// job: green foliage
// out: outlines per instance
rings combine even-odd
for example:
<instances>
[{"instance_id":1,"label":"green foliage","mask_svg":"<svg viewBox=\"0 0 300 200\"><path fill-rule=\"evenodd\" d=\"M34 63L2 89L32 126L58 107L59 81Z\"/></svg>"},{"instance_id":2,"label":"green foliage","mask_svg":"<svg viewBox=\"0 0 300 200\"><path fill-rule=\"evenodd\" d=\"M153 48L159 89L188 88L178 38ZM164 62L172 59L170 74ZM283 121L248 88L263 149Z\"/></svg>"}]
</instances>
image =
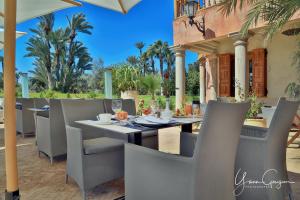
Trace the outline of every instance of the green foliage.
<instances>
[{"instance_id":1,"label":"green foliage","mask_svg":"<svg viewBox=\"0 0 300 200\"><path fill-rule=\"evenodd\" d=\"M40 93L40 98L57 98L55 91L51 90L46 90Z\"/></svg>"},{"instance_id":2,"label":"green foliage","mask_svg":"<svg viewBox=\"0 0 300 200\"><path fill-rule=\"evenodd\" d=\"M90 99L95 99L97 96L98 95L94 92L92 91L88 93L87 97Z\"/></svg>"},{"instance_id":3,"label":"green foliage","mask_svg":"<svg viewBox=\"0 0 300 200\"><path fill-rule=\"evenodd\" d=\"M289 83L285 90L285 92L290 98L299 99L300 95L300 84L295 82L290 82L292 83Z\"/></svg>"},{"instance_id":4,"label":"green foliage","mask_svg":"<svg viewBox=\"0 0 300 200\"><path fill-rule=\"evenodd\" d=\"M152 74L148 74L150 75L146 75L146 76L141 78L141 81L142 85L148 93L148 95L149 93L154 101L155 97L156 91L160 89L161 81L161 80L160 76L159 76Z\"/></svg>"},{"instance_id":5,"label":"green foliage","mask_svg":"<svg viewBox=\"0 0 300 200\"><path fill-rule=\"evenodd\" d=\"M32 71L33 77L31 81L31 89L38 91L47 89L54 90L58 90L62 92L79 92L86 88L87 82L83 76L86 71L92 69L92 59L87 49L82 42L76 40L78 33L91 34L92 26L87 22L84 14L80 13L72 16L71 21L68 17L67 19L69 23L67 27L54 30L54 23L55 21L54 14L49 14L39 18L39 22L37 28L30 31L35 35L29 39L27 43L27 57L33 57L35 69Z\"/></svg>"},{"instance_id":6,"label":"green foliage","mask_svg":"<svg viewBox=\"0 0 300 200\"><path fill-rule=\"evenodd\" d=\"M239 0L223 0L221 4L220 10L226 15L228 15L234 11L235 11L239 1L240 10L246 3L250 4L251 8L248 12L246 20L241 30L242 34L245 35L248 33L248 30L252 25L257 24L261 17L267 22L268 27L266 31L266 36L269 40L277 32L283 28L283 27L300 8L300 0Z\"/></svg>"},{"instance_id":7,"label":"green foliage","mask_svg":"<svg viewBox=\"0 0 300 200\"><path fill-rule=\"evenodd\" d=\"M117 86L118 91L123 92L129 90L137 90L140 82L140 73L138 69L134 67L127 64L120 64L120 65L112 70L115 71L115 79Z\"/></svg>"},{"instance_id":8,"label":"green foliage","mask_svg":"<svg viewBox=\"0 0 300 200\"><path fill-rule=\"evenodd\" d=\"M198 61L194 63L189 65L186 84L187 91L189 95L199 95L199 86L200 88L199 79L199 63Z\"/></svg>"},{"instance_id":9,"label":"green foliage","mask_svg":"<svg viewBox=\"0 0 300 200\"><path fill-rule=\"evenodd\" d=\"M246 115L246 118L251 119L256 119L261 112L262 112L262 108L263 104L262 103L257 101L257 96L253 93L254 94L250 94L248 98L246 99L250 102L251 106Z\"/></svg>"}]
</instances>

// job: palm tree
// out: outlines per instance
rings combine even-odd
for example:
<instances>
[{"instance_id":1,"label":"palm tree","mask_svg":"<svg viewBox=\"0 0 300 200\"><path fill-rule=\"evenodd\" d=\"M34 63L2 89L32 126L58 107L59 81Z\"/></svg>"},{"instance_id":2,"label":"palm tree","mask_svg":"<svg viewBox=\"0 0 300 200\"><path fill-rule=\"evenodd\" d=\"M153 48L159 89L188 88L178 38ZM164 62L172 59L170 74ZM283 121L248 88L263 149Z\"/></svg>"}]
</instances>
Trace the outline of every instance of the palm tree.
<instances>
[{"instance_id":1,"label":"palm tree","mask_svg":"<svg viewBox=\"0 0 300 200\"><path fill-rule=\"evenodd\" d=\"M155 63L154 58L156 54L155 47L156 46L153 45L149 46L149 49L148 47L146 54L147 52L147 56L150 60L150 65L152 69L152 72L154 75L155 71Z\"/></svg>"},{"instance_id":2,"label":"palm tree","mask_svg":"<svg viewBox=\"0 0 300 200\"><path fill-rule=\"evenodd\" d=\"M26 55L28 57L35 57L41 59L47 70L48 84L48 89L53 89L54 83L53 84L52 70L51 55L50 34L52 31L54 25L54 21L55 19L54 14L50 14L39 17L39 21L37 29L30 29L31 31L32 32L36 34L36 37L30 39L28 43L27 51L31 52Z\"/></svg>"},{"instance_id":3,"label":"palm tree","mask_svg":"<svg viewBox=\"0 0 300 200\"><path fill-rule=\"evenodd\" d=\"M164 60L166 53L166 52L168 48L168 43L164 42L163 42L160 40L158 40L158 41L154 43L155 51L155 57L159 60L160 66L160 73L162 79L163 76L163 72Z\"/></svg>"},{"instance_id":4,"label":"palm tree","mask_svg":"<svg viewBox=\"0 0 300 200\"><path fill-rule=\"evenodd\" d=\"M148 71L148 60L149 58L147 52L145 52L141 55L140 60L141 64L143 68L143 76L145 76Z\"/></svg>"},{"instance_id":5,"label":"palm tree","mask_svg":"<svg viewBox=\"0 0 300 200\"><path fill-rule=\"evenodd\" d=\"M143 49L145 45L145 43L141 42L137 42L135 45L137 49L138 49L140 53L140 57L141 57L143 53Z\"/></svg>"},{"instance_id":6,"label":"palm tree","mask_svg":"<svg viewBox=\"0 0 300 200\"><path fill-rule=\"evenodd\" d=\"M62 80L62 91L64 92L73 91L76 87L77 82L87 69L88 70L92 70L92 59L88 53L88 49L84 46L82 42L76 41L75 41L71 47L70 52L74 57L74 63L69 67L67 64L63 69L64 73L64 76Z\"/></svg>"},{"instance_id":7,"label":"palm tree","mask_svg":"<svg viewBox=\"0 0 300 200\"><path fill-rule=\"evenodd\" d=\"M62 61L65 56L66 52L66 41L68 40L68 36L66 31L64 29L60 28L60 29L50 33L50 39L52 46L53 44L54 50L53 56L54 58L54 62L53 64L55 69L54 70L56 78L56 80L60 80L61 78L61 71ZM55 86L58 87L58 85Z\"/></svg>"},{"instance_id":8,"label":"palm tree","mask_svg":"<svg viewBox=\"0 0 300 200\"><path fill-rule=\"evenodd\" d=\"M168 74L171 74L172 66L174 65L175 61L175 56L173 52L169 49L166 49L165 58L164 56L164 61L167 65L167 70Z\"/></svg>"},{"instance_id":9,"label":"palm tree","mask_svg":"<svg viewBox=\"0 0 300 200\"><path fill-rule=\"evenodd\" d=\"M42 61L37 60L32 64L36 67L34 68L36 69L29 71L33 76L31 79L31 83L32 87L36 90L43 90L48 88L48 76L47 71L45 67L43 67L43 63L40 62Z\"/></svg>"},{"instance_id":10,"label":"palm tree","mask_svg":"<svg viewBox=\"0 0 300 200\"><path fill-rule=\"evenodd\" d=\"M48 42L43 38L33 37L28 40L26 50L29 52L24 56L29 57L35 57L39 64L43 65L47 72L47 85L48 89L53 89L53 85L52 66L52 61L51 63L52 58Z\"/></svg>"},{"instance_id":11,"label":"palm tree","mask_svg":"<svg viewBox=\"0 0 300 200\"><path fill-rule=\"evenodd\" d=\"M248 31L248 30L253 24L257 24L257 23L261 16L267 23L268 27L266 33L268 39L272 38L275 33L282 29L282 28L300 8L300 0L224 0L221 4L221 11L228 16L231 12L235 11L239 1L240 10L246 3L250 4L250 9L248 12L246 20L241 30L242 34L245 35Z\"/></svg>"},{"instance_id":12,"label":"palm tree","mask_svg":"<svg viewBox=\"0 0 300 200\"><path fill-rule=\"evenodd\" d=\"M74 42L76 37L78 33L84 33L89 35L93 34L91 33L91 29L94 28L87 22L86 17L83 13L73 15L71 21L68 17L69 26L66 31L67 32L69 33L69 54L67 64L70 70L75 61L75 55L73 55L71 49L75 48L74 47Z\"/></svg>"},{"instance_id":13,"label":"palm tree","mask_svg":"<svg viewBox=\"0 0 300 200\"><path fill-rule=\"evenodd\" d=\"M139 61L137 57L135 56L130 56L126 59L129 64L133 66L137 66L137 65Z\"/></svg>"},{"instance_id":14,"label":"palm tree","mask_svg":"<svg viewBox=\"0 0 300 200\"><path fill-rule=\"evenodd\" d=\"M158 41L154 43L155 51L155 57L159 60L160 66L160 72L161 80L163 80L164 63L165 55L166 57L166 52L168 48L168 43L164 42L163 42L160 40L158 40ZM161 95L163 95L163 88L161 85Z\"/></svg>"}]
</instances>

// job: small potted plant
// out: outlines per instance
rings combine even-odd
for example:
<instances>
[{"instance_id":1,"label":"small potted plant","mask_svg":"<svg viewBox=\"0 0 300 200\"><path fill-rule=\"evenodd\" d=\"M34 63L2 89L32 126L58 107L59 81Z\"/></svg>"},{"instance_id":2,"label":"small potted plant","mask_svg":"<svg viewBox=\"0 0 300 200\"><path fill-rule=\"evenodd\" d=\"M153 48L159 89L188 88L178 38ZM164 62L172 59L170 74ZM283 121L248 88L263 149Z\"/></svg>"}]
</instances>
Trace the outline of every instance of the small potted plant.
<instances>
[{"instance_id":1,"label":"small potted plant","mask_svg":"<svg viewBox=\"0 0 300 200\"><path fill-rule=\"evenodd\" d=\"M250 103L251 104L250 108L247 113L245 123L243 124L253 126L266 127L266 119L263 118L258 116L261 112L262 114L262 109L263 103L257 101L257 96L253 93L249 95L247 99Z\"/></svg>"},{"instance_id":2,"label":"small potted plant","mask_svg":"<svg viewBox=\"0 0 300 200\"><path fill-rule=\"evenodd\" d=\"M118 89L121 93L121 98L126 99L134 99L136 103L138 99L138 86L140 82L140 73L138 69L134 67L127 64L125 64L117 68L115 74L117 82L117 87Z\"/></svg>"}]
</instances>

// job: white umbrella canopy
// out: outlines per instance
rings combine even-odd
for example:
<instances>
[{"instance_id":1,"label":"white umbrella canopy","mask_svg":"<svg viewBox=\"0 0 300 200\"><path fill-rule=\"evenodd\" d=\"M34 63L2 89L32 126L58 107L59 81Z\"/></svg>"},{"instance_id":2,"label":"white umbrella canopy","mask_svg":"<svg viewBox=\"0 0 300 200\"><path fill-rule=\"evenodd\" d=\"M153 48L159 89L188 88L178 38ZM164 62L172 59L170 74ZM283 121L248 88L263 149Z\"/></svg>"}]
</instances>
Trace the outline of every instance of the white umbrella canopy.
<instances>
[{"instance_id":1,"label":"white umbrella canopy","mask_svg":"<svg viewBox=\"0 0 300 200\"><path fill-rule=\"evenodd\" d=\"M102 7L116 11L121 12L125 14L132 8L142 0L81 0L95 5Z\"/></svg>"},{"instance_id":2,"label":"white umbrella canopy","mask_svg":"<svg viewBox=\"0 0 300 200\"><path fill-rule=\"evenodd\" d=\"M78 2L70 0L17 0L17 11L16 22L19 23L23 22L30 19L44 15L49 13L67 8L82 5ZM4 18L5 14L4 11L4 1L6 0L0 0L0 26L4 27Z\"/></svg>"},{"instance_id":3,"label":"white umbrella canopy","mask_svg":"<svg viewBox=\"0 0 300 200\"><path fill-rule=\"evenodd\" d=\"M4 46L4 30L0 30L0 51ZM26 34L26 32L24 32L16 31L16 38L18 38Z\"/></svg>"}]
</instances>

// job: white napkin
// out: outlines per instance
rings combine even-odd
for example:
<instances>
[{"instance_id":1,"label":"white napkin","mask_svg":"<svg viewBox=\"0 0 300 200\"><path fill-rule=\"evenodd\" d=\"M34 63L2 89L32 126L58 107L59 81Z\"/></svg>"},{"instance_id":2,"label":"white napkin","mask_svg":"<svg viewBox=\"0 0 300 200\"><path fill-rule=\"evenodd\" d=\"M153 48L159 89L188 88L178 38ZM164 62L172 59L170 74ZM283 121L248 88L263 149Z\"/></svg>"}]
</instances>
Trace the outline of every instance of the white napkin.
<instances>
[{"instance_id":1,"label":"white napkin","mask_svg":"<svg viewBox=\"0 0 300 200\"><path fill-rule=\"evenodd\" d=\"M150 122L160 124L167 124L171 122L172 122L172 120L168 120L154 117L155 116L145 116L144 119Z\"/></svg>"}]
</instances>

